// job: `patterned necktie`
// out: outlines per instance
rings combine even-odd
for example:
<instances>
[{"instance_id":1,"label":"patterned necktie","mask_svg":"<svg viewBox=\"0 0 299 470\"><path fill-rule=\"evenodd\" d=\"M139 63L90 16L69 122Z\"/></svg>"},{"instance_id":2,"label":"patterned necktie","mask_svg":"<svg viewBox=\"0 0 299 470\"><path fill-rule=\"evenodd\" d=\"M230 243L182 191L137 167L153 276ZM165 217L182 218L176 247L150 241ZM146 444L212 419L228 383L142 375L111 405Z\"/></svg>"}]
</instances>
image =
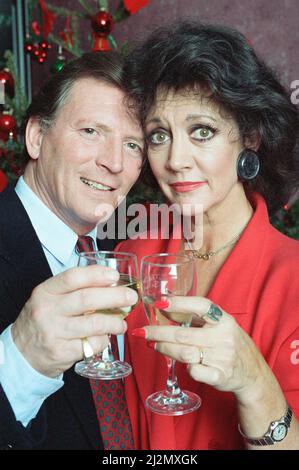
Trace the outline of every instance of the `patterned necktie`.
<instances>
[{"instance_id":1,"label":"patterned necktie","mask_svg":"<svg viewBox=\"0 0 299 470\"><path fill-rule=\"evenodd\" d=\"M92 237L88 236L79 236L76 245L76 249L78 253L94 251L93 241Z\"/></svg>"},{"instance_id":2,"label":"patterned necktie","mask_svg":"<svg viewBox=\"0 0 299 470\"><path fill-rule=\"evenodd\" d=\"M134 445L132 429L125 395L124 386L122 379L104 381L100 380L90 380L90 384L103 443L106 450L125 450L134 449ZM94 251L92 237L86 236L80 236L77 241L76 248L77 252L88 251ZM114 335L111 336L111 345L115 359L119 358L118 354L117 337Z\"/></svg>"}]
</instances>

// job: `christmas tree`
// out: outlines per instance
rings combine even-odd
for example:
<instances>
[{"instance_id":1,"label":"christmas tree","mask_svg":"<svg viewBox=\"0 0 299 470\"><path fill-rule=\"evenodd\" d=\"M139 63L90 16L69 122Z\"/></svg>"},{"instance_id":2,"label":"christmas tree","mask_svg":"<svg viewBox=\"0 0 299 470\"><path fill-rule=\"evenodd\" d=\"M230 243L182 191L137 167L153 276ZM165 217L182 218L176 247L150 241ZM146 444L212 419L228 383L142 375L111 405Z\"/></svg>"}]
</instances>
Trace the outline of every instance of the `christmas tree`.
<instances>
[{"instance_id":1,"label":"christmas tree","mask_svg":"<svg viewBox=\"0 0 299 470\"><path fill-rule=\"evenodd\" d=\"M109 0L101 0L97 2L85 0L78 0L73 10L63 7L58 7L44 0L28 0L29 19L24 53L29 54L32 60L42 65L48 61L50 48L58 47L58 55L51 67L53 73L59 73L65 63L66 57L79 57L88 50L99 51L105 51L118 48L113 33L116 24L135 14L142 8L149 4L150 0L121 0L114 12L109 12ZM0 191L11 181L15 180L22 172L26 161L23 155L23 144L20 132L21 125L28 103L24 92L19 84L18 75L12 52L5 51L6 67L0 71L0 84L4 85L5 95L4 104L0 105ZM271 220L276 228L292 238L299 239L299 200L295 198L291 203L279 211ZM128 203L160 203L164 200L161 192L157 191L147 182L141 178L128 197ZM121 45L124 53L128 45L126 43ZM82 27L83 22L87 27Z\"/></svg>"}]
</instances>

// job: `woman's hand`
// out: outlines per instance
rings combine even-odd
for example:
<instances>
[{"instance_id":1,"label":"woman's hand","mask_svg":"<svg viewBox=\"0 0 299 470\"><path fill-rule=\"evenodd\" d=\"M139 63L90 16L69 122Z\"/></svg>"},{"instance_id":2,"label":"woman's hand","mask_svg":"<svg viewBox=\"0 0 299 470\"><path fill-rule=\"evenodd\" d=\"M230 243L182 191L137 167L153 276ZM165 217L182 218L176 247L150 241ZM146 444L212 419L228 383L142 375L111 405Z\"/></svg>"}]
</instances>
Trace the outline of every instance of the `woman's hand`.
<instances>
[{"instance_id":1,"label":"woman's hand","mask_svg":"<svg viewBox=\"0 0 299 470\"><path fill-rule=\"evenodd\" d=\"M178 326L146 326L146 339L155 343L155 349L161 353L179 361L188 364L189 373L194 380L212 385L218 390L234 392L241 402L246 402L246 400L259 399L259 388L262 394L262 383L273 374L262 356L251 339L236 322L233 317L218 307L215 308L209 299L201 297L172 297L170 306L164 311L172 312L193 313L194 323L204 323L202 328L194 327L187 328Z\"/></svg>"},{"instance_id":2,"label":"woman's hand","mask_svg":"<svg viewBox=\"0 0 299 470\"><path fill-rule=\"evenodd\" d=\"M285 413L286 407L285 397L275 376L250 337L237 323L232 316L213 304L209 299L201 297L172 297L170 306L163 309L169 312L193 313L194 317L192 324L203 325L202 327L158 326L144 326L146 340L155 344L155 349L161 353L179 361L188 364L189 373L193 379L210 385L221 391L229 391L234 393L236 397L241 428L246 435L255 438L263 436L272 421L278 419ZM292 423L286 439L274 446L264 446L263 450L298 449L299 427L298 421L293 417ZM260 447L247 444L248 449L260 449ZM135 330L137 336L145 336Z\"/></svg>"}]
</instances>

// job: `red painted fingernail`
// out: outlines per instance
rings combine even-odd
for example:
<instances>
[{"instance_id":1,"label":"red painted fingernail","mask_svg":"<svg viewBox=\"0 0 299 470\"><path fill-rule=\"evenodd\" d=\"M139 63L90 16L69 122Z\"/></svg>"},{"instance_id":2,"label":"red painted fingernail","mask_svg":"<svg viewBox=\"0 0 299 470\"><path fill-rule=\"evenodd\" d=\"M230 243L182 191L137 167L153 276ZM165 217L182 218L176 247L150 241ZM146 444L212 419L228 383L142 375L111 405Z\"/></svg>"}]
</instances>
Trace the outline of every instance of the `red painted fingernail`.
<instances>
[{"instance_id":1,"label":"red painted fingernail","mask_svg":"<svg viewBox=\"0 0 299 470\"><path fill-rule=\"evenodd\" d=\"M136 328L138 329L134 329L131 334L132 334L132 336L140 337L141 338L145 339L146 337L146 330L143 328Z\"/></svg>"},{"instance_id":2,"label":"red painted fingernail","mask_svg":"<svg viewBox=\"0 0 299 470\"><path fill-rule=\"evenodd\" d=\"M148 341L147 343L147 347L151 349L155 350L156 344L156 342L152 341Z\"/></svg>"},{"instance_id":3,"label":"red painted fingernail","mask_svg":"<svg viewBox=\"0 0 299 470\"><path fill-rule=\"evenodd\" d=\"M164 309L164 310L169 307L170 303L168 300L158 300L154 302L154 307L160 309Z\"/></svg>"}]
</instances>

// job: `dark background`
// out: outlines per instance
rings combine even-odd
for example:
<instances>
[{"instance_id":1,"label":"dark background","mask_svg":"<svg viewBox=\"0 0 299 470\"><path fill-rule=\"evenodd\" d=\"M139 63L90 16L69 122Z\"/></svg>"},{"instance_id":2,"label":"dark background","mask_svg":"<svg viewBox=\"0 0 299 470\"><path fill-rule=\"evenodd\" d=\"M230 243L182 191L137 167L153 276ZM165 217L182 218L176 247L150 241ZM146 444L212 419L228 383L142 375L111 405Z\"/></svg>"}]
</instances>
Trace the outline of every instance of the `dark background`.
<instances>
[{"instance_id":1,"label":"dark background","mask_svg":"<svg viewBox=\"0 0 299 470\"><path fill-rule=\"evenodd\" d=\"M119 46L125 41L132 41L141 38L155 26L169 23L177 19L188 18L197 19L204 22L223 24L236 28L246 35L262 58L277 71L287 89L293 80L299 79L299 63L298 59L299 41L299 0L151 0L148 6L142 9L138 13L115 25L113 34ZM50 62L55 61L56 53L53 51L47 63L41 66L34 64L32 77L34 93L49 76ZM51 4L65 7L82 11L81 7L76 0L51 0ZM89 20L82 20L82 34L81 38L85 38L85 51L89 50L90 46L87 40L87 34L91 29ZM118 0L109 0L110 14L114 12L118 4ZM93 11L97 11L96 2L89 2L95 6Z\"/></svg>"},{"instance_id":2,"label":"dark background","mask_svg":"<svg viewBox=\"0 0 299 470\"><path fill-rule=\"evenodd\" d=\"M9 1L4 0L0 0L0 14L6 16L5 21L4 18L0 24L0 67L1 69L5 65L5 61L3 56L6 49L12 49L12 45L11 24L11 6Z\"/></svg>"}]
</instances>

